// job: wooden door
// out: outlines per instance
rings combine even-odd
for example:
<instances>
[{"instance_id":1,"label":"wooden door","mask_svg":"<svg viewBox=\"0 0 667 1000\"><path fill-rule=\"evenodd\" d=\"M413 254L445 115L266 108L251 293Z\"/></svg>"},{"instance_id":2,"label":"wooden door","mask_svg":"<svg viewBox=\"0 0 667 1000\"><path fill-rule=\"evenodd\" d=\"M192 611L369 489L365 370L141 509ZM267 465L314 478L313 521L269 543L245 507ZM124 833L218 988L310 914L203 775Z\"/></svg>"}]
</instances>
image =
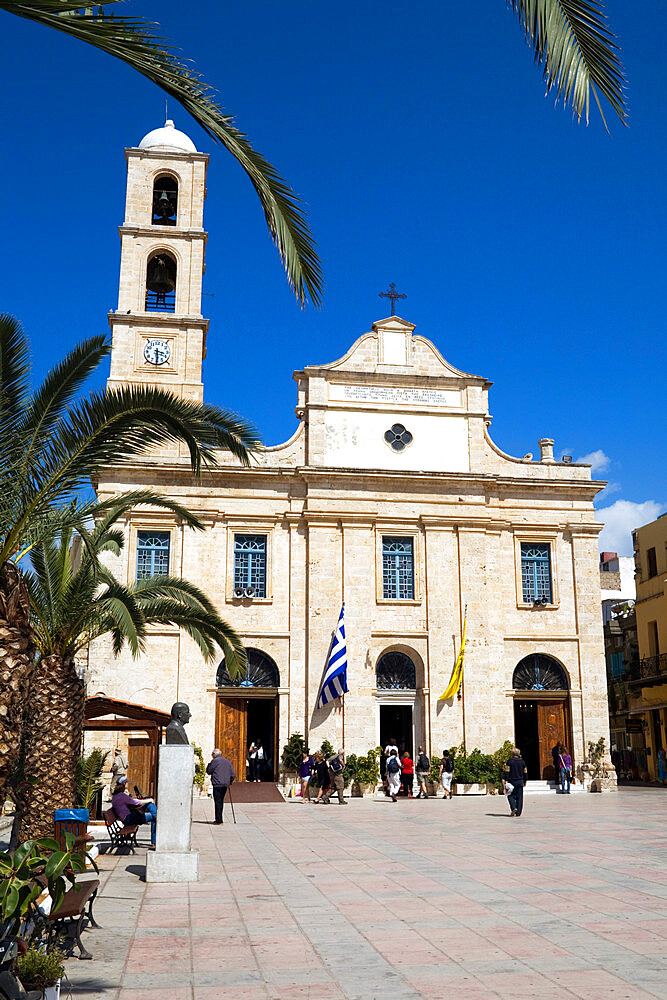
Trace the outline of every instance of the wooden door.
<instances>
[{"instance_id":1,"label":"wooden door","mask_svg":"<svg viewBox=\"0 0 667 1000\"><path fill-rule=\"evenodd\" d=\"M566 744L566 737L564 701L557 702L538 702L538 729L539 739L540 773L542 779L554 781L557 777L553 764L552 749L555 744L560 742Z\"/></svg>"},{"instance_id":2,"label":"wooden door","mask_svg":"<svg viewBox=\"0 0 667 1000\"><path fill-rule=\"evenodd\" d=\"M147 736L146 738L129 738L128 769L127 774L130 793L134 796L134 785L138 787L143 797L155 797L156 748Z\"/></svg>"},{"instance_id":3,"label":"wooden door","mask_svg":"<svg viewBox=\"0 0 667 1000\"><path fill-rule=\"evenodd\" d=\"M216 709L216 731L215 744L221 751L223 756L230 760L234 768L238 781L246 781L246 744L247 700L242 698L218 698Z\"/></svg>"}]
</instances>

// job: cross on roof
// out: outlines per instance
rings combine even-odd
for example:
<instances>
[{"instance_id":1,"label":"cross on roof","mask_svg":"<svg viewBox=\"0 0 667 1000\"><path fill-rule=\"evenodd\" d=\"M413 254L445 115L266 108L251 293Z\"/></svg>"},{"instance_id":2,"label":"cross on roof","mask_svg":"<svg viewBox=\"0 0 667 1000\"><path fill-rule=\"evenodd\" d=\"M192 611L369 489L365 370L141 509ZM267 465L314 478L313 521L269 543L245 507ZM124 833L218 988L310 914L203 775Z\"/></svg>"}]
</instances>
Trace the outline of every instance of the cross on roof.
<instances>
[{"instance_id":1,"label":"cross on roof","mask_svg":"<svg viewBox=\"0 0 667 1000\"><path fill-rule=\"evenodd\" d=\"M391 282L389 286L390 291L379 293L379 297L383 298L387 298L391 300L391 315L395 316L395 303L397 299L406 299L408 295L396 292L396 288L395 283Z\"/></svg>"}]
</instances>

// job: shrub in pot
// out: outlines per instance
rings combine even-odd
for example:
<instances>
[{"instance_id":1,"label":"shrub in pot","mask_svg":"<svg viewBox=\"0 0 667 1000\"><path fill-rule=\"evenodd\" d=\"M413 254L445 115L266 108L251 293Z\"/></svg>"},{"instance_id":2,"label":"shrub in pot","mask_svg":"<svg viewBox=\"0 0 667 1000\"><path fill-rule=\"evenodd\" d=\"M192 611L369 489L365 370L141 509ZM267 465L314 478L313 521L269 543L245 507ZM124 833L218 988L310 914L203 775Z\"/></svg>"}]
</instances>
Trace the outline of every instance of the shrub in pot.
<instances>
[{"instance_id":1,"label":"shrub in pot","mask_svg":"<svg viewBox=\"0 0 667 1000\"><path fill-rule=\"evenodd\" d=\"M374 748L369 750L365 756L361 756L356 759L356 770L354 790L357 794L362 795L370 788L375 788L378 783L380 774L379 765L379 760L380 748Z\"/></svg>"},{"instance_id":2,"label":"shrub in pot","mask_svg":"<svg viewBox=\"0 0 667 1000\"><path fill-rule=\"evenodd\" d=\"M57 986L65 971L63 963L64 953L57 949L45 952L32 947L17 959L17 969L18 975L26 991L35 990L40 990L43 997L48 997L49 989Z\"/></svg>"}]
</instances>

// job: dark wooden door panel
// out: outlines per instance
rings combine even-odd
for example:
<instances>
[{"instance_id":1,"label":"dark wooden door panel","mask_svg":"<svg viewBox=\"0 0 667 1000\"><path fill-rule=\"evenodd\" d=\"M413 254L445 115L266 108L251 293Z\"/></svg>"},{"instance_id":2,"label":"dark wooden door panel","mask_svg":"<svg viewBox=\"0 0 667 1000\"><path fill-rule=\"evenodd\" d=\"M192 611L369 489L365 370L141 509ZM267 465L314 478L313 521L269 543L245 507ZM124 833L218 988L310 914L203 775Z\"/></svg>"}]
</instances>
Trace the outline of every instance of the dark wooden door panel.
<instances>
[{"instance_id":1,"label":"dark wooden door panel","mask_svg":"<svg viewBox=\"0 0 667 1000\"><path fill-rule=\"evenodd\" d=\"M243 781L246 775L246 699L240 698L218 698L216 712L216 745L221 751L224 756L230 760L233 766L238 780Z\"/></svg>"},{"instance_id":2,"label":"dark wooden door panel","mask_svg":"<svg viewBox=\"0 0 667 1000\"><path fill-rule=\"evenodd\" d=\"M541 778L545 780L558 780L553 764L552 749L557 742L566 743L564 703L560 702L538 702L538 721L540 764L540 770Z\"/></svg>"}]
</instances>

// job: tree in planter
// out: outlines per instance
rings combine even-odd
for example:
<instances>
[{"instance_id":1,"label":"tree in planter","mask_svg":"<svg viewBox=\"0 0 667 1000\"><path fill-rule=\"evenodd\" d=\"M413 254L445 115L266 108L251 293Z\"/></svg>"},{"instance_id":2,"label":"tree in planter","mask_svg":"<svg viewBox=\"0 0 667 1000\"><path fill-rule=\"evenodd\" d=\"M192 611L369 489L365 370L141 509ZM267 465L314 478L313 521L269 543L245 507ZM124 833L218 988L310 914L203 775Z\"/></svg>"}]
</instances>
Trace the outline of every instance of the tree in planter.
<instances>
[{"instance_id":1,"label":"tree in planter","mask_svg":"<svg viewBox=\"0 0 667 1000\"><path fill-rule=\"evenodd\" d=\"M93 806L98 794L103 788L101 778L109 752L95 747L88 756L80 756L77 762L75 780L75 806L90 810Z\"/></svg>"},{"instance_id":2,"label":"tree in planter","mask_svg":"<svg viewBox=\"0 0 667 1000\"><path fill-rule=\"evenodd\" d=\"M235 632L220 618L210 601L196 586L180 578L158 576L122 586L100 559L108 554L120 556L125 536L117 521L140 503L168 508L196 528L199 521L183 508L147 490L127 495L90 530L82 528L77 536L68 528L57 538L37 545L32 550L32 569L24 573L32 607L32 630L40 656L32 678L25 734L25 768L36 780L20 829L19 838L46 835L51 828L53 809L71 805L75 795L76 764L82 742L85 690L75 668L75 656L93 641L110 634L115 655L127 644L134 657L143 652L148 624L177 624L196 642L205 661L210 661L220 646L230 669L236 673L245 663L245 649Z\"/></svg>"},{"instance_id":3,"label":"tree in planter","mask_svg":"<svg viewBox=\"0 0 667 1000\"><path fill-rule=\"evenodd\" d=\"M123 500L121 496L100 504L92 498L80 500L102 468L143 454L160 445L185 441L189 451L192 470L198 476L203 462L216 463L216 449L228 450L247 465L250 451L259 443L256 431L243 419L212 406L180 399L161 389L131 386L111 392L95 392L75 403L87 379L110 352L110 343L100 336L88 339L69 352L34 392L30 387L31 370L28 340L17 319L0 314L0 807L4 804L7 780L18 755L22 724L36 648L30 625L30 599L17 563L36 546L60 532L83 526L96 510L100 516Z\"/></svg>"},{"instance_id":4,"label":"tree in planter","mask_svg":"<svg viewBox=\"0 0 667 1000\"><path fill-rule=\"evenodd\" d=\"M359 785L371 788L377 786L380 777L379 756L383 749L379 748L370 749L365 756L358 757L356 763L356 771L355 780Z\"/></svg>"},{"instance_id":5,"label":"tree in planter","mask_svg":"<svg viewBox=\"0 0 667 1000\"><path fill-rule=\"evenodd\" d=\"M193 744L193 747L195 759L195 773L193 779L194 786L197 787L200 793L204 787L206 775L206 765L204 761L202 748L197 744Z\"/></svg>"},{"instance_id":6,"label":"tree in planter","mask_svg":"<svg viewBox=\"0 0 667 1000\"><path fill-rule=\"evenodd\" d=\"M355 780L357 775L358 759L356 755L352 753L346 755L346 763L343 771L344 787L347 788L351 782Z\"/></svg>"},{"instance_id":7,"label":"tree in planter","mask_svg":"<svg viewBox=\"0 0 667 1000\"><path fill-rule=\"evenodd\" d=\"M281 759L285 772L298 772L306 747L304 737L299 733L294 733L290 735L286 744L283 748Z\"/></svg>"}]
</instances>

